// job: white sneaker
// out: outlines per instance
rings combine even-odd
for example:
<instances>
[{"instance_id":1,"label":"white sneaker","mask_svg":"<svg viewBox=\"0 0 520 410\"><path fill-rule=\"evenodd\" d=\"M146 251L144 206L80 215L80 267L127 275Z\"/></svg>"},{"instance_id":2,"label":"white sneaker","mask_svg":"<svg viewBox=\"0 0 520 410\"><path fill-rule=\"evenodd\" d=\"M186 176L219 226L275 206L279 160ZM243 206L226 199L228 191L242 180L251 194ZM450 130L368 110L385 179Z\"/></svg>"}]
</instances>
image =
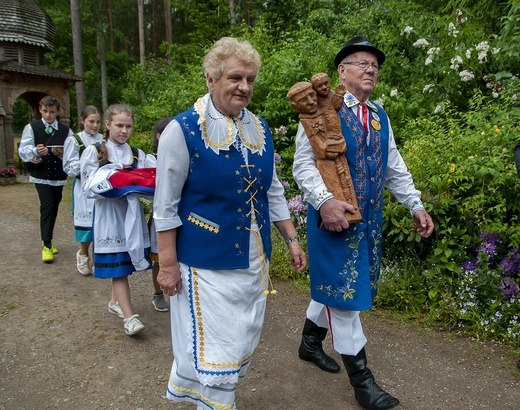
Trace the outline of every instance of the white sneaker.
<instances>
[{"instance_id":1,"label":"white sneaker","mask_svg":"<svg viewBox=\"0 0 520 410\"><path fill-rule=\"evenodd\" d=\"M77 257L77 268L80 273L85 276L91 274L91 272L89 268L89 260L88 256L82 255L81 256L80 251L78 251L76 255Z\"/></svg>"},{"instance_id":2,"label":"white sneaker","mask_svg":"<svg viewBox=\"0 0 520 410\"><path fill-rule=\"evenodd\" d=\"M88 266L89 266L90 273L94 274L95 270L95 266L93 258L89 258Z\"/></svg>"},{"instance_id":3,"label":"white sneaker","mask_svg":"<svg viewBox=\"0 0 520 410\"><path fill-rule=\"evenodd\" d=\"M202 406L198 405L197 404L196 410L204 410ZM233 410L237 410L236 404L233 405Z\"/></svg>"},{"instance_id":4,"label":"white sneaker","mask_svg":"<svg viewBox=\"0 0 520 410\"><path fill-rule=\"evenodd\" d=\"M124 315L117 301L114 305L109 304L111 303L109 301L108 306L108 312L114 314L123 319L124 319Z\"/></svg>"},{"instance_id":5,"label":"white sneaker","mask_svg":"<svg viewBox=\"0 0 520 410\"><path fill-rule=\"evenodd\" d=\"M136 334L142 330L144 329L144 325L139 321L138 316L140 315L135 314L129 318L124 319L124 330L125 334L131 336Z\"/></svg>"}]
</instances>

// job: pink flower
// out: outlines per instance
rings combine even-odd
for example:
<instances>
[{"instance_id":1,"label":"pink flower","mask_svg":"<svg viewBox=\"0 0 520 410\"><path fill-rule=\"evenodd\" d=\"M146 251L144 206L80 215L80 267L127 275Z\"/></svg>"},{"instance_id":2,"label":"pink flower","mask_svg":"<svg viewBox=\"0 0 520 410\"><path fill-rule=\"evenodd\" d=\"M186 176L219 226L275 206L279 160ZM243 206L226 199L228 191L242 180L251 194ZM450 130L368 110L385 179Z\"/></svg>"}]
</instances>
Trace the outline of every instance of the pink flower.
<instances>
[{"instance_id":1,"label":"pink flower","mask_svg":"<svg viewBox=\"0 0 520 410\"><path fill-rule=\"evenodd\" d=\"M9 167L5 168L0 168L0 177L15 177L17 174L17 172L15 168L13 167Z\"/></svg>"}]
</instances>

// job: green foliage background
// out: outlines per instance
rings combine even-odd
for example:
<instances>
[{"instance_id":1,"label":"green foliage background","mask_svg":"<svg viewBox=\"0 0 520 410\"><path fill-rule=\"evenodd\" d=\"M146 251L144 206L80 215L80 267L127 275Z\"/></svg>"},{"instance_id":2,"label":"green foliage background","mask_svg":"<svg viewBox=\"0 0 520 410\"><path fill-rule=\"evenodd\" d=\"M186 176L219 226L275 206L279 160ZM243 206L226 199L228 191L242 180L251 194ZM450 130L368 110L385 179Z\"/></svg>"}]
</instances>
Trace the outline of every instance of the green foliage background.
<instances>
[{"instance_id":1,"label":"green foliage background","mask_svg":"<svg viewBox=\"0 0 520 410\"><path fill-rule=\"evenodd\" d=\"M482 264L477 276L479 298L483 301L471 319L461 315L461 289L468 281L460 264L471 256L483 233L500 235L502 249L513 251L520 246L519 207L520 180L514 168L513 149L520 137L518 96L520 91L520 5L518 1L452 1L326 0L236 1L237 24L228 24L228 1L214 0L209 2L171 1L176 23L174 43L161 45L162 55L150 55L144 66L138 65L130 47L110 54L110 101L130 103L137 115L135 144L149 147L152 127L157 119L182 112L206 92L201 59L215 40L226 34L249 40L260 52L263 64L249 108L266 119L273 130L284 126L288 132L275 134L276 151L282 156L283 176L290 185L289 197L296 193L290 173L298 117L284 96L294 82L308 80L315 72L324 71L337 83L333 59L346 40L361 33L388 55L373 96L388 112L400 151L413 175L426 207L435 220L436 232L426 241L415 232L409 213L387 193L384 232L385 266L377 304L405 312L427 322L481 337L493 337L520 346L520 299L508 300L497 290L496 281L484 279L491 273L503 274L498 265ZM306 274L294 276L287 268L287 253L278 242L271 265L273 274L306 284ZM90 102L99 105L98 72L93 64L86 70ZM72 58L67 61L67 45L62 45L48 58L57 67L70 70ZM48 11L55 20L66 22L54 1ZM499 312L503 319L492 320ZM86 17L95 19L95 12Z\"/></svg>"}]
</instances>

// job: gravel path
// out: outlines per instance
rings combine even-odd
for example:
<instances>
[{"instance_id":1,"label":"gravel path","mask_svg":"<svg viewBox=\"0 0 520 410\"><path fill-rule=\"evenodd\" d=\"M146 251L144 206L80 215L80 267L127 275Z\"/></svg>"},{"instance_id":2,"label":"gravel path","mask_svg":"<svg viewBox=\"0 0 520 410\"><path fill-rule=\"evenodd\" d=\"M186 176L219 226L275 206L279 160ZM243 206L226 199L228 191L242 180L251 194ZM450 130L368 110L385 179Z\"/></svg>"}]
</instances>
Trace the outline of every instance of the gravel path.
<instances>
[{"instance_id":1,"label":"gravel path","mask_svg":"<svg viewBox=\"0 0 520 410\"><path fill-rule=\"evenodd\" d=\"M54 241L60 251L52 265L40 262L40 249L37 194L32 184L20 183L14 186L0 186L0 224L3 241L0 250L0 348L0 409L180 409L193 409L193 406L169 404L164 397L172 357L168 314L154 311L151 303L152 285L150 271L131 275L133 306L147 328L132 339L124 335L121 320L106 311L110 288L109 282L82 276L74 269L77 246L74 241L69 199L62 202ZM400 409L428 410L441 409L520 409L520 372L511 349L491 343L483 344L398 321L383 311L365 313L362 318L368 339L367 352L370 366L382 386L401 400ZM236 393L239 410L269 410L358 409L344 370L337 374L324 373L313 365L298 359L297 352L308 296L297 292L287 283L275 283L279 295L269 298L263 335L244 386ZM327 344L327 349L334 358L340 358ZM70 184L65 191L70 198Z\"/></svg>"}]
</instances>

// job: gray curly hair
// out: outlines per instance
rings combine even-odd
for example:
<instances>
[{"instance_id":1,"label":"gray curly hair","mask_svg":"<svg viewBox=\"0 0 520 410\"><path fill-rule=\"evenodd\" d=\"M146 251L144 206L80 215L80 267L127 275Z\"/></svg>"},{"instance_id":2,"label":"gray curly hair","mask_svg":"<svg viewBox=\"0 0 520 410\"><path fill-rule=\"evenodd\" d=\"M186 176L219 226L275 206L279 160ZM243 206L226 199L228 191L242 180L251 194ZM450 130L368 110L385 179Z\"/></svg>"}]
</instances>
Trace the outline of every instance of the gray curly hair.
<instances>
[{"instance_id":1,"label":"gray curly hair","mask_svg":"<svg viewBox=\"0 0 520 410\"><path fill-rule=\"evenodd\" d=\"M255 74L258 74L261 64L261 59L259 54L249 41L246 40L240 41L232 37L223 37L214 43L204 59L204 73L210 76L214 81L218 81L221 77L224 69L224 64L226 59L233 56L243 63L253 65L255 69Z\"/></svg>"}]
</instances>

